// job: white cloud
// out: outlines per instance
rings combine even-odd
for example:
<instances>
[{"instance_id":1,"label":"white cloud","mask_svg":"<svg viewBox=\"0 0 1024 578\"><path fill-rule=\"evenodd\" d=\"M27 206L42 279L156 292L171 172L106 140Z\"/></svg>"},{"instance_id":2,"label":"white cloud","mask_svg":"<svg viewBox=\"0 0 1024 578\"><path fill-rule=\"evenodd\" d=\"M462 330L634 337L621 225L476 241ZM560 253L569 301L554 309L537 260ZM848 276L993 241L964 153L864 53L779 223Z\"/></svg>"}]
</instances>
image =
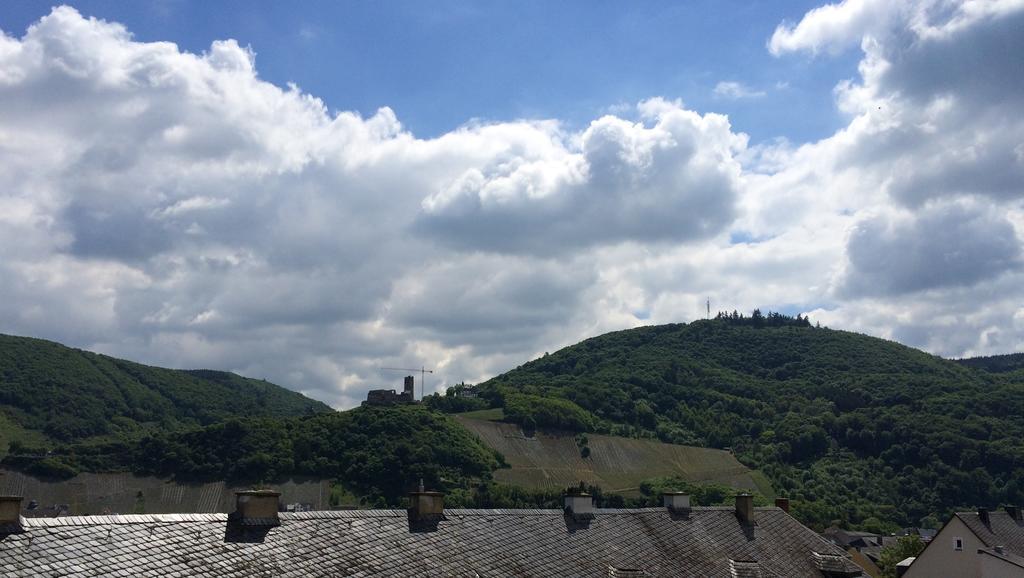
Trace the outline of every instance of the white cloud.
<instances>
[{"instance_id":1,"label":"white cloud","mask_svg":"<svg viewBox=\"0 0 1024 578\"><path fill-rule=\"evenodd\" d=\"M762 90L755 90L748 87L741 83L734 81L719 81L712 91L715 96L732 100L761 98L765 96L766 92Z\"/></svg>"},{"instance_id":2,"label":"white cloud","mask_svg":"<svg viewBox=\"0 0 1024 578\"><path fill-rule=\"evenodd\" d=\"M294 87L279 88L259 78L251 49L223 40L197 56L168 43L137 43L121 25L83 18L71 8L57 8L18 39L0 35L0 40L0 217L0 331L40 336L156 364L230 369L280 382L340 406L355 405L367 389L398 381L378 367L429 365L440 369L433 384L486 378L540 353L603 331L700 317L707 296L715 308L810 310L825 323L892 337L947 355L1018 350L1024 342L1019 261L1024 214L1024 120L1020 2L848 2L810 12L799 24L780 26L771 42L772 52L829 52L861 46L860 78L837 84L836 103L850 123L831 137L810 143L749 143L723 115L690 111L679 102L653 98L572 132L557 121L472 123L433 139L416 139L386 107L369 117L328 111L324 103Z\"/></svg>"},{"instance_id":3,"label":"white cloud","mask_svg":"<svg viewBox=\"0 0 1024 578\"><path fill-rule=\"evenodd\" d=\"M835 230L848 238L829 274L833 288L822 299L830 305L813 312L822 322L889 337L945 355L997 353L1020 349L1024 334L1011 320L1023 293L1019 288L1021 248L1019 214L1024 196L1024 174L1012 148L1024 139L1020 113L1024 100L1024 76L1014 55L1024 48L1019 32L1024 23L1024 2L931 2L882 3L849 1L810 11L797 26L781 25L769 45L776 55L789 51L836 52L854 44L861 47L860 79L840 82L836 88L837 106L851 118L848 126L829 138L796 148L768 149L774 171L754 183L761 199L749 228L786 229L808 218L825 220L835 214L842 225ZM803 210L781 224L766 219L776 205Z\"/></svg>"},{"instance_id":4,"label":"white cloud","mask_svg":"<svg viewBox=\"0 0 1024 578\"><path fill-rule=\"evenodd\" d=\"M380 363L444 364L448 380L482 378L514 360L521 362L579 318L583 296L597 278L592 261L570 253L639 238L676 242L718 234L731 221L740 168L732 155L746 145L721 116L695 114L676 102L653 100L639 106L640 124L606 116L581 133L565 133L556 122L474 124L427 141L408 134L388 108L366 119L351 113L329 114L322 102L292 87L280 88L258 79L252 50L233 41L217 41L201 56L182 52L170 43L136 43L121 25L82 17L64 6L31 27L22 39L2 37L0 103L8 113L1 123L0 171L11 186L0 194L11 242L4 246L1 330L45 336L150 362L179 366L212 365L272 378L337 404L353 404L363 390L393 377L376 374ZM481 247L511 256L482 257ZM558 262L530 255L562 253Z\"/></svg>"},{"instance_id":5,"label":"white cloud","mask_svg":"<svg viewBox=\"0 0 1024 578\"><path fill-rule=\"evenodd\" d=\"M777 27L767 45L772 54L779 55L789 52L806 51L815 54L823 52L834 53L856 46L866 47L877 42L888 44L893 36L910 35L929 40L954 37L966 30L985 22L993 22L1019 11L1024 7L1022 0L843 0L838 3L826 5L812 9L796 24L785 22Z\"/></svg>"},{"instance_id":6,"label":"white cloud","mask_svg":"<svg viewBox=\"0 0 1024 578\"><path fill-rule=\"evenodd\" d=\"M804 50L814 53L825 51L833 53L858 44L866 37L870 37L878 28L888 26L891 21L899 16L912 3L887 0L844 0L837 4L829 4L812 9L797 24L783 23L778 26L768 43L769 50L776 55L788 52Z\"/></svg>"},{"instance_id":7,"label":"white cloud","mask_svg":"<svg viewBox=\"0 0 1024 578\"><path fill-rule=\"evenodd\" d=\"M914 214L869 217L857 223L851 233L846 250L849 262L839 282L841 293L856 295L878 295L897 294L949 286L971 286L988 279L1019 270L1021 265L1021 243L1012 224L1004 216L976 203L939 201L924 207Z\"/></svg>"},{"instance_id":8,"label":"white cloud","mask_svg":"<svg viewBox=\"0 0 1024 578\"><path fill-rule=\"evenodd\" d=\"M647 123L634 123L608 115L595 121L580 135L564 135L551 125L518 125L525 146L508 150L488 165L468 168L422 202L423 212L417 221L417 230L448 245L466 249L486 249L512 253L527 252L543 255L629 240L658 241L683 241L715 235L731 222L738 190L740 167L734 156L746 147L746 137L732 133L726 117L713 114L701 115L657 98L639 105Z\"/></svg>"}]
</instances>

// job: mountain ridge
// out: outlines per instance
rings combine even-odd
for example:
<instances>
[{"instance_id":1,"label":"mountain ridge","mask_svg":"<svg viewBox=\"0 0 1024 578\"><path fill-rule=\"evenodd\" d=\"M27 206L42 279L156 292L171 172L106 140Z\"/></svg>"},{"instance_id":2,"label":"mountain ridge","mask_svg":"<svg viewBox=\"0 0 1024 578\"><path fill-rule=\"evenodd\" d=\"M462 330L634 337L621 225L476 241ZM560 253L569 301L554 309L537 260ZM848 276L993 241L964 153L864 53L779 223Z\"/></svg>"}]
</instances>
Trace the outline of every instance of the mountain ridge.
<instances>
[{"instance_id":1,"label":"mountain ridge","mask_svg":"<svg viewBox=\"0 0 1024 578\"><path fill-rule=\"evenodd\" d=\"M1005 354L955 359L953 361L962 365L973 368L995 373L1005 373L1024 370L1024 353L1011 353Z\"/></svg>"},{"instance_id":2,"label":"mountain ridge","mask_svg":"<svg viewBox=\"0 0 1024 578\"><path fill-rule=\"evenodd\" d=\"M778 493L791 498L794 515L819 529L837 521L884 531L941 517L958 507L1024 502L1024 376L1017 370L995 372L948 360L890 341L850 332L813 327L805 320L771 314L761 319L737 317L623 330L593 337L531 361L474 387L478 397L459 396L465 386L452 387L446 396L428 396L425 405L340 412L269 383L211 370L174 370L149 367L40 340L0 335L0 442L12 440L23 446L10 465L64 478L78 471L129 471L259 480L298 472L339 478L372 500L395 503L419 476L457 492L461 503L533 504L539 496L493 486L491 472L503 462L449 418L438 414L502 407L502 418L530 431L541 428L660 440L676 444L729 450L745 466L763 472ZM24 449L55 445L52 456ZM424 446L424 435L433 436L445 447ZM581 457L591 450L580 440Z\"/></svg>"},{"instance_id":3,"label":"mountain ridge","mask_svg":"<svg viewBox=\"0 0 1024 578\"><path fill-rule=\"evenodd\" d=\"M505 473L505 459L457 419L431 410L430 404L356 408L347 412L305 412L317 404L289 391L285 394L306 404L281 416L218 412L197 402L195 387L220 391L219 386L283 393L274 385L225 372L156 368L68 347L49 341L0 335L0 436L15 426L22 428L3 464L12 470L58 486L81 474L154 476L187 485L220 481L259 483L279 481L294 476L334 480L337 500L379 505L398 504L419 480L447 491L453 504L502 507L556 504L564 483L578 484L575 473L553 485L503 485L493 475ZM694 489L703 500L721 501L730 488L714 482L733 481L718 470L701 473L711 477L706 485L701 475L686 475L693 468L653 468L649 477L636 467L628 480L634 487L630 499L656 500L658 483L687 488L700 481ZM602 443L635 445L643 440L607 440L595 435L596 460L605 459ZM76 396L103 400L111 412L95 414L87 400L75 402ZM748 469L729 457L740 471L731 476L743 478L742 488L754 488ZM698 461L723 452L673 448L693 454ZM67 416L84 419L83 429L67 429ZM54 403L52 397L72 391L67 404ZM623 505L623 497L608 495L609 503ZM567 443L572 453L578 451L571 437ZM667 473L687 477L662 479ZM40 410L57 406L58 413ZM165 415L168 409L184 414ZM559 460L556 451L547 460ZM242 407L231 397L233 408ZM110 423L110 430L96 429Z\"/></svg>"},{"instance_id":4,"label":"mountain ridge","mask_svg":"<svg viewBox=\"0 0 1024 578\"><path fill-rule=\"evenodd\" d=\"M0 427L0 451L13 441L49 442L86 441L90 439L134 435L148 430L206 425L234 416L285 416L334 411L327 405L266 381L247 378L228 372L212 370L180 370L150 366L70 347L49 340L0 334L0 415L6 427Z\"/></svg>"}]
</instances>

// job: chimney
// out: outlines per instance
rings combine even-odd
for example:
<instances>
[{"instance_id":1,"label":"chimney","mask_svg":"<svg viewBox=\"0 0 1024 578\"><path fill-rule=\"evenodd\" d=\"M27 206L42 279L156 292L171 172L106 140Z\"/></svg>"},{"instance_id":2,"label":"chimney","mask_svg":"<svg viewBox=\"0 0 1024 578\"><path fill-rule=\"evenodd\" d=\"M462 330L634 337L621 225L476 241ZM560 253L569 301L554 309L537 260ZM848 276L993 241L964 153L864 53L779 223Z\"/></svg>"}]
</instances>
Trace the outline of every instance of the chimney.
<instances>
[{"instance_id":1,"label":"chimney","mask_svg":"<svg viewBox=\"0 0 1024 578\"><path fill-rule=\"evenodd\" d=\"M594 513L593 499L591 495L586 493L581 493L577 494L568 494L564 495L564 511L574 517L587 516L592 516Z\"/></svg>"},{"instance_id":2,"label":"chimney","mask_svg":"<svg viewBox=\"0 0 1024 578\"><path fill-rule=\"evenodd\" d=\"M665 492L662 494L664 507L673 512L684 512L690 510L690 496L683 492Z\"/></svg>"},{"instance_id":3,"label":"chimney","mask_svg":"<svg viewBox=\"0 0 1024 578\"><path fill-rule=\"evenodd\" d=\"M426 522L439 520L443 517L444 503L444 496L441 492L424 490L421 482L420 490L409 493L410 502L409 517L412 522Z\"/></svg>"},{"instance_id":4,"label":"chimney","mask_svg":"<svg viewBox=\"0 0 1024 578\"><path fill-rule=\"evenodd\" d=\"M735 508L737 517L743 525L754 525L754 515L753 496L748 493L741 493L736 495Z\"/></svg>"},{"instance_id":5,"label":"chimney","mask_svg":"<svg viewBox=\"0 0 1024 578\"><path fill-rule=\"evenodd\" d=\"M978 508L977 513L982 523L986 525L990 524L989 512L988 512L987 508Z\"/></svg>"},{"instance_id":6,"label":"chimney","mask_svg":"<svg viewBox=\"0 0 1024 578\"><path fill-rule=\"evenodd\" d=\"M1021 509L1017 506L1006 505L1004 508L1007 514L1014 520L1019 523L1023 521Z\"/></svg>"},{"instance_id":7,"label":"chimney","mask_svg":"<svg viewBox=\"0 0 1024 578\"><path fill-rule=\"evenodd\" d=\"M278 516L280 492L269 490L245 490L236 492L236 510L229 515L229 521L242 526L267 527L280 525Z\"/></svg>"},{"instance_id":8,"label":"chimney","mask_svg":"<svg viewBox=\"0 0 1024 578\"><path fill-rule=\"evenodd\" d=\"M22 498L21 496L0 496L0 534L4 534L17 533L22 531L21 516L20 517Z\"/></svg>"},{"instance_id":9,"label":"chimney","mask_svg":"<svg viewBox=\"0 0 1024 578\"><path fill-rule=\"evenodd\" d=\"M781 509L788 514L790 508L789 499L783 497L779 497L775 499L775 506Z\"/></svg>"}]
</instances>

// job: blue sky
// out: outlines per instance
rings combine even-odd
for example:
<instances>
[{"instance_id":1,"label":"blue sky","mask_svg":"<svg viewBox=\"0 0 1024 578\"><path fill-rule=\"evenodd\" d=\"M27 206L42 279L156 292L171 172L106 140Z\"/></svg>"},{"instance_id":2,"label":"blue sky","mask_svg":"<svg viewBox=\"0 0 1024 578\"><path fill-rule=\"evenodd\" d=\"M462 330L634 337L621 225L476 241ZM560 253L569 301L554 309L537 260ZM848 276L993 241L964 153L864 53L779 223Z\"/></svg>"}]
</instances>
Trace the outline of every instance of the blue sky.
<instances>
[{"instance_id":1,"label":"blue sky","mask_svg":"<svg viewBox=\"0 0 1024 578\"><path fill-rule=\"evenodd\" d=\"M831 90L838 80L855 77L858 55L854 49L839 58L816 58L801 54L774 58L764 47L780 21L797 21L815 2L760 1L638 2L458 1L322 2L190 2L167 0L158 2L84 1L74 5L84 15L123 23L141 41L173 41L183 50L201 54L215 40L233 38L256 51L259 76L280 86L292 81L336 110L356 110L368 115L387 105L412 132L421 137L437 136L474 119L497 121L524 118L556 118L577 129L620 104L630 106L653 95L682 100L690 109L728 113L736 130L748 133L756 141L782 136L798 143L827 136L846 123L835 108ZM6 2L0 9L0 25L9 35L20 36L27 26L49 12L52 2ZM714 95L714 87L721 81L738 82L765 96L733 99Z\"/></svg>"},{"instance_id":2,"label":"blue sky","mask_svg":"<svg viewBox=\"0 0 1024 578\"><path fill-rule=\"evenodd\" d=\"M824 325L889 338L941 355L958 357L1024 351L1024 37L1024 0L843 0L839 2L163 2L1 3L0 12L0 280L0 333L34 336L159 366L226 369L280 383L339 407L356 406L369 389L400 383L379 367L432 367L428 391L488 378L544 353L611 330L704 318L707 298L715 310L799 312Z\"/></svg>"}]
</instances>

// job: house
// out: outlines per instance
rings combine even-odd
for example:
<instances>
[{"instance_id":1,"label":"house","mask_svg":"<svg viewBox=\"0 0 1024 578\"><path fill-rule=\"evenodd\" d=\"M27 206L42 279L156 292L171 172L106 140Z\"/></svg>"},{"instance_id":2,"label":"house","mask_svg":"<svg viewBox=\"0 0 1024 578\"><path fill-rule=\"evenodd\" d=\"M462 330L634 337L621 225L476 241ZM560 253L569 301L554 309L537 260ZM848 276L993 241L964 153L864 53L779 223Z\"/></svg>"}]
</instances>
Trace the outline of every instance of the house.
<instances>
[{"instance_id":1,"label":"house","mask_svg":"<svg viewBox=\"0 0 1024 578\"><path fill-rule=\"evenodd\" d=\"M911 536L916 535L925 543L929 542L934 538L938 531L937 529L915 528L904 528L898 536Z\"/></svg>"},{"instance_id":2,"label":"house","mask_svg":"<svg viewBox=\"0 0 1024 578\"><path fill-rule=\"evenodd\" d=\"M479 397L478 393L475 386L465 386L463 383L462 386L454 389L455 396L457 397L469 399L475 399Z\"/></svg>"},{"instance_id":3,"label":"house","mask_svg":"<svg viewBox=\"0 0 1024 578\"><path fill-rule=\"evenodd\" d=\"M1008 506L1002 511L989 511L983 508L973 512L959 512L954 514L903 573L904 578L938 577L975 578L989 578L1024 577L1024 521L1019 507Z\"/></svg>"},{"instance_id":4,"label":"house","mask_svg":"<svg viewBox=\"0 0 1024 578\"><path fill-rule=\"evenodd\" d=\"M882 536L874 533L859 531L847 530L834 526L825 530L824 535L831 541L840 547L847 548L851 547L860 548L882 546Z\"/></svg>"},{"instance_id":5,"label":"house","mask_svg":"<svg viewBox=\"0 0 1024 578\"><path fill-rule=\"evenodd\" d=\"M848 530L833 526L822 532L826 539L835 544L847 552L853 561L861 567L867 575L874 577L881 576L879 565L882 549L899 538L891 536L884 536L870 532Z\"/></svg>"},{"instance_id":6,"label":"house","mask_svg":"<svg viewBox=\"0 0 1024 578\"><path fill-rule=\"evenodd\" d=\"M25 518L18 516L19 498L0 498L0 576L98 575L255 576L462 576L741 577L745 578L854 577L862 574L842 551L796 521L780 507L754 508L751 495L737 495L735 507L690 507L686 494L666 494L663 508L597 509L588 495L566 495L563 510L445 509L441 493L425 491L411 493L409 510L279 512L279 493L266 490L239 492L233 514L182 514Z\"/></svg>"}]
</instances>

